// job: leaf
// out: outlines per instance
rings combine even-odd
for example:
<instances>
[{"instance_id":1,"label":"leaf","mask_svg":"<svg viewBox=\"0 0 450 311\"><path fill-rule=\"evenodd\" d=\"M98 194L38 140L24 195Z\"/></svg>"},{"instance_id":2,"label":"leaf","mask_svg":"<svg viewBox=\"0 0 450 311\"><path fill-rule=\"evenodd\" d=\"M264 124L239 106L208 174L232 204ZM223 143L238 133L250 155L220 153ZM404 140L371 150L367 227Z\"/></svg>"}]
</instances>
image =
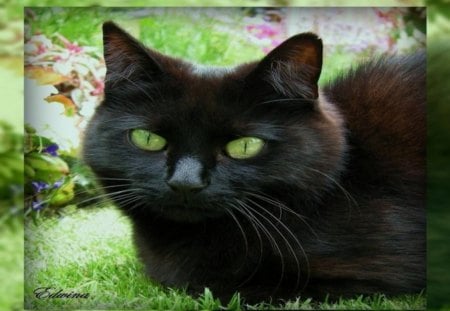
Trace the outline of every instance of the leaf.
<instances>
[{"instance_id":1,"label":"leaf","mask_svg":"<svg viewBox=\"0 0 450 311\"><path fill-rule=\"evenodd\" d=\"M70 80L70 78L66 76L60 74L56 72L50 68L46 68L37 66L27 66L25 72L27 78L36 80L39 85L56 85L66 81Z\"/></svg>"},{"instance_id":2,"label":"leaf","mask_svg":"<svg viewBox=\"0 0 450 311\"><path fill-rule=\"evenodd\" d=\"M65 115L70 117L74 115L77 111L77 107L73 101L68 97L64 95L60 94L55 94L57 95L51 95L45 98L46 101L50 103L53 102L57 102L63 104L63 105L65 109Z\"/></svg>"}]
</instances>

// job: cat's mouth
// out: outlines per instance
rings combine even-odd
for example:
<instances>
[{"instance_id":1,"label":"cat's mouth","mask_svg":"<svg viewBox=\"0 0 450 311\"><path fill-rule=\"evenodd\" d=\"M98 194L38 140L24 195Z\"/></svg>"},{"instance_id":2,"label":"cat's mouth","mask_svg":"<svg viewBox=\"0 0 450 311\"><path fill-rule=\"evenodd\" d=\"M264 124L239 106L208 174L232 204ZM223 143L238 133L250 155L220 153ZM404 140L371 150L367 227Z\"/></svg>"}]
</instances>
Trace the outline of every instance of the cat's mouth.
<instances>
[{"instance_id":1,"label":"cat's mouth","mask_svg":"<svg viewBox=\"0 0 450 311\"><path fill-rule=\"evenodd\" d=\"M162 216L168 219L178 222L191 223L204 221L212 218L216 218L220 217L224 215L225 211L217 208L206 207L198 203L196 204L191 201L183 204L178 204L174 205L170 204L162 206L159 211Z\"/></svg>"},{"instance_id":2,"label":"cat's mouth","mask_svg":"<svg viewBox=\"0 0 450 311\"><path fill-rule=\"evenodd\" d=\"M160 204L158 211L162 216L168 219L179 222L198 222L219 217L225 214L225 211L219 202L213 202L206 197L199 194L195 195L184 195L180 194L178 195L172 195L165 200L164 203Z\"/></svg>"}]
</instances>

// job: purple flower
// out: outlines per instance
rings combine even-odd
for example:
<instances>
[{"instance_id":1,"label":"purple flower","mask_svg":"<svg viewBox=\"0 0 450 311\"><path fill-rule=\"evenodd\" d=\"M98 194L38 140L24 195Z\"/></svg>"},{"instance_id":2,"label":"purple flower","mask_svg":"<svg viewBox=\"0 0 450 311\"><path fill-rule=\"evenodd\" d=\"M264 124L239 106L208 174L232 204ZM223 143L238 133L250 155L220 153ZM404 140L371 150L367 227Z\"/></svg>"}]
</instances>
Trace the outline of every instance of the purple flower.
<instances>
[{"instance_id":1,"label":"purple flower","mask_svg":"<svg viewBox=\"0 0 450 311\"><path fill-rule=\"evenodd\" d=\"M54 144L52 144L48 146L42 151L49 154L53 156L58 156L57 151L59 149L58 145Z\"/></svg>"},{"instance_id":2,"label":"purple flower","mask_svg":"<svg viewBox=\"0 0 450 311\"><path fill-rule=\"evenodd\" d=\"M45 207L45 203L41 201L33 201L32 204L32 208L34 211L38 211L43 209Z\"/></svg>"},{"instance_id":3,"label":"purple flower","mask_svg":"<svg viewBox=\"0 0 450 311\"><path fill-rule=\"evenodd\" d=\"M64 178L57 181L53 184L52 189L56 189L60 187L61 187L62 183L63 185L64 179Z\"/></svg>"},{"instance_id":4,"label":"purple flower","mask_svg":"<svg viewBox=\"0 0 450 311\"><path fill-rule=\"evenodd\" d=\"M40 192L49 188L49 184L46 183L41 181L33 181L31 182L34 192L36 193L40 193Z\"/></svg>"}]
</instances>

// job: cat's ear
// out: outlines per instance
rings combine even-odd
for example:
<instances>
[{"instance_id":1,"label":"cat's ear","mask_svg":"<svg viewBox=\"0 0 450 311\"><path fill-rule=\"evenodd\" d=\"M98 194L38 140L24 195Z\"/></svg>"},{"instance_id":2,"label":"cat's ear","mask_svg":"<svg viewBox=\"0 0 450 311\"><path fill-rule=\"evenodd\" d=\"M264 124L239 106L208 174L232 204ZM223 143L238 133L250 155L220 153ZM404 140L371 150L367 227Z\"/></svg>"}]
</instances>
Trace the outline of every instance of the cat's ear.
<instances>
[{"instance_id":1,"label":"cat's ear","mask_svg":"<svg viewBox=\"0 0 450 311\"><path fill-rule=\"evenodd\" d=\"M317 84L321 73L323 48L322 41L318 36L312 33L303 33L294 36L288 39L269 53L258 65L256 69L257 76L262 77L264 81L269 83L276 92L288 97L297 97L299 96L307 98L314 99L318 97L318 88Z\"/></svg>"},{"instance_id":2,"label":"cat's ear","mask_svg":"<svg viewBox=\"0 0 450 311\"><path fill-rule=\"evenodd\" d=\"M131 80L135 77L145 73L148 76L161 72L161 67L152 55L151 55L149 50L133 37L114 23L110 21L103 23L103 37L104 57L107 69L106 78L106 82L116 82L122 80Z\"/></svg>"}]
</instances>

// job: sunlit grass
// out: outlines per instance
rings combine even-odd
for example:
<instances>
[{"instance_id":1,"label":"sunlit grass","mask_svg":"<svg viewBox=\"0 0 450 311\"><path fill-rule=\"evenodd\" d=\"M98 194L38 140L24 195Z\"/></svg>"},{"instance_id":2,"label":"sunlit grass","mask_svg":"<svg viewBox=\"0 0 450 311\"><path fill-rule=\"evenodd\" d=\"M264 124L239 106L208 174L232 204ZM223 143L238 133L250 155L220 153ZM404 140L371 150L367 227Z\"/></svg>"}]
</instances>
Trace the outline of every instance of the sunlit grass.
<instances>
[{"instance_id":1,"label":"sunlit grass","mask_svg":"<svg viewBox=\"0 0 450 311\"><path fill-rule=\"evenodd\" d=\"M164 288L153 282L145 276L143 265L138 259L133 245L130 222L118 211L112 207L73 210L62 217L41 218L34 222L30 218L26 222L25 269L25 307L29 309L59 310L82 309L137 309L210 310L225 307L236 310L244 306L237 295L230 301L219 301L207 288L201 297L194 298L184 293L182 289L177 290ZM333 302L318 303L308 299L299 299L281 304L261 304L254 306L244 305L249 309L272 309L277 307L284 309L350 309L419 310L425 307L425 296L408 296L392 299L379 295L374 297L361 297ZM86 299L37 299L34 294L34 290L40 287L51 287L56 290L61 289L68 292L89 293L90 297Z\"/></svg>"},{"instance_id":2,"label":"sunlit grass","mask_svg":"<svg viewBox=\"0 0 450 311\"><path fill-rule=\"evenodd\" d=\"M119 308L128 309L217 309L220 304L208 291L198 299L194 299L180 291L165 289L150 281L145 275L142 264L138 261L132 242L130 222L113 208L106 208L89 210L83 209L62 217L40 218L35 221L28 219L26 223L25 270L25 307L29 309L115 309ZM89 299L36 299L34 292L39 287L51 287L56 290L62 289L67 292L89 293Z\"/></svg>"},{"instance_id":3,"label":"sunlit grass","mask_svg":"<svg viewBox=\"0 0 450 311\"><path fill-rule=\"evenodd\" d=\"M242 15L234 8L217 10L193 9L187 10L182 8L162 10L148 18L140 20L140 39L146 44L162 53L186 59L195 62L207 65L229 66L262 58L264 54L261 49L249 40L243 33ZM217 15L222 16L220 20Z\"/></svg>"}]
</instances>

